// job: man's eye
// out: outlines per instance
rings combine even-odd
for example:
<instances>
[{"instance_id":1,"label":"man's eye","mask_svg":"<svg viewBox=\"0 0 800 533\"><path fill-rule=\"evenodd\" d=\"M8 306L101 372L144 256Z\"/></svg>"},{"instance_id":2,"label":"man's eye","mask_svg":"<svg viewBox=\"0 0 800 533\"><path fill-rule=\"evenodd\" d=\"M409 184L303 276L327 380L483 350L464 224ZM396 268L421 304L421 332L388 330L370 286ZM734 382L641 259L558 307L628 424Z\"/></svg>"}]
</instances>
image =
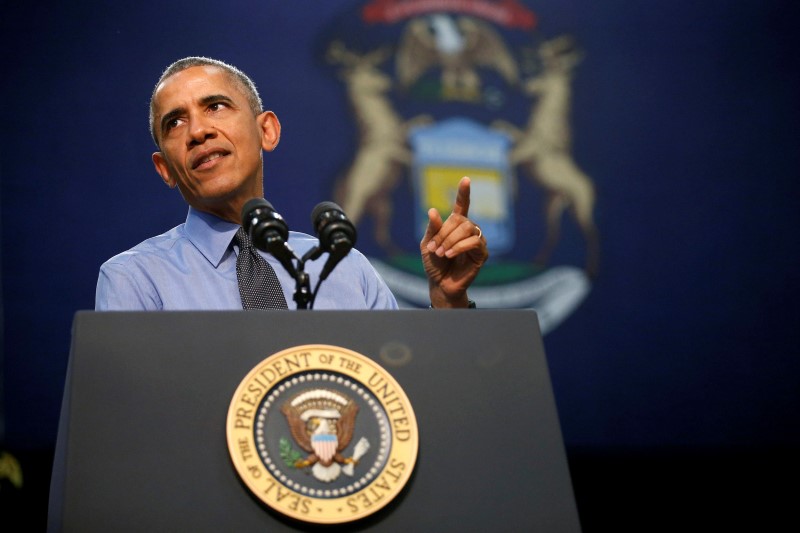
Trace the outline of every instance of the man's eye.
<instances>
[{"instance_id":1,"label":"man's eye","mask_svg":"<svg viewBox=\"0 0 800 533\"><path fill-rule=\"evenodd\" d=\"M179 125L182 119L176 118L170 120L165 123L165 131L169 131L173 129Z\"/></svg>"},{"instance_id":2,"label":"man's eye","mask_svg":"<svg viewBox=\"0 0 800 533\"><path fill-rule=\"evenodd\" d=\"M225 108L228 106L223 102L215 102L209 105L209 110L213 111L217 111Z\"/></svg>"}]
</instances>

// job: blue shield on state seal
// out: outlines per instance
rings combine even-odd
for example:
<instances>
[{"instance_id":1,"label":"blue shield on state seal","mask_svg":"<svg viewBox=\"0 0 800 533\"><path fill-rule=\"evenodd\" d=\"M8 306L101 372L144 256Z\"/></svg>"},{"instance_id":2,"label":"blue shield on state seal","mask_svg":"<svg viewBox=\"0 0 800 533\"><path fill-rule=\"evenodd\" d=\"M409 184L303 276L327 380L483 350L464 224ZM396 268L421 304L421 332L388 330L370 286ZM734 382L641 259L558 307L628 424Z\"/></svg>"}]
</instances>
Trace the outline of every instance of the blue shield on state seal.
<instances>
[{"instance_id":1,"label":"blue shield on state seal","mask_svg":"<svg viewBox=\"0 0 800 533\"><path fill-rule=\"evenodd\" d=\"M510 250L514 242L514 220L511 173L509 158L510 140L506 135L467 118L457 117L441 121L434 125L415 128L408 134L413 153L413 179L415 195L416 226L421 239L427 225L427 209L434 207L444 214L450 213L454 203L458 184L463 175L471 178L471 200L469 214L471 219L480 226L492 253L499 254Z\"/></svg>"}]
</instances>

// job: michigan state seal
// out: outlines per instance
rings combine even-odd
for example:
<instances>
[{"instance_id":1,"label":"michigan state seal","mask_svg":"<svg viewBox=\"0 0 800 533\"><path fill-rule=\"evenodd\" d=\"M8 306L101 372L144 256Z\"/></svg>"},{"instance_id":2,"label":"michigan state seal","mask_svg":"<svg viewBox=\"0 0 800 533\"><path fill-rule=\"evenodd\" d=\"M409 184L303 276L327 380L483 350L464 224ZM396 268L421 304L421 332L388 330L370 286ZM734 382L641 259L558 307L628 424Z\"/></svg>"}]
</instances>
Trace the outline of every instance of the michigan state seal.
<instances>
[{"instance_id":1,"label":"michigan state seal","mask_svg":"<svg viewBox=\"0 0 800 533\"><path fill-rule=\"evenodd\" d=\"M372 514L384 507L398 495L410 477L416 461L419 443L417 423L411 404L398 383L381 367L371 359L348 349L325 345L303 345L273 354L254 367L238 386L230 405L227 418L227 442L233 465L245 484L255 496L276 511L292 518L312 523L331 524L350 522Z\"/></svg>"}]
</instances>

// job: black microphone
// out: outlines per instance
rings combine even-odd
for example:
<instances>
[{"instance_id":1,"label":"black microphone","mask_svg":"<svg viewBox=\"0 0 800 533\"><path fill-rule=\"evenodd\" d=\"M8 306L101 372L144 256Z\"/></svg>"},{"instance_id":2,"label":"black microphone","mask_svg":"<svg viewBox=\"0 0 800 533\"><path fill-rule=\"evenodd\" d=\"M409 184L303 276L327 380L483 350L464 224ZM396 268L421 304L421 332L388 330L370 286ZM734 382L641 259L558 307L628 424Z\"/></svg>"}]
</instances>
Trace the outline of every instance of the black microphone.
<instances>
[{"instance_id":1,"label":"black microphone","mask_svg":"<svg viewBox=\"0 0 800 533\"><path fill-rule=\"evenodd\" d=\"M312 224L319 239L321 250L329 253L329 257L320 275L320 279L324 281L341 259L343 259L355 245L357 238L356 228L337 204L325 201L318 204L313 210L311 216Z\"/></svg>"},{"instance_id":2,"label":"black microphone","mask_svg":"<svg viewBox=\"0 0 800 533\"><path fill-rule=\"evenodd\" d=\"M281 215L275 211L271 203L262 198L253 198L244 205L242 211L242 226L249 236L254 246L258 249L269 253L278 259L283 266L294 277L296 273L292 260L296 256L287 243L289 228Z\"/></svg>"}]
</instances>

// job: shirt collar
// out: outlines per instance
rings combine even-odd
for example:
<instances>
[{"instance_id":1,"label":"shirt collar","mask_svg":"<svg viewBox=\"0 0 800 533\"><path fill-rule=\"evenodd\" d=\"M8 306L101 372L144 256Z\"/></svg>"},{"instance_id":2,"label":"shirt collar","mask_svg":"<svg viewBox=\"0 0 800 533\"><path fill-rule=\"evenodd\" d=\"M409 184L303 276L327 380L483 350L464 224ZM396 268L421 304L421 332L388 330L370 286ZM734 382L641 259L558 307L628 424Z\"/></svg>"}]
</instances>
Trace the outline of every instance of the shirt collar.
<instances>
[{"instance_id":1,"label":"shirt collar","mask_svg":"<svg viewBox=\"0 0 800 533\"><path fill-rule=\"evenodd\" d=\"M236 224L226 221L215 216L190 207L185 224L186 235L193 244L216 269L219 265L229 248L234 235L240 226Z\"/></svg>"}]
</instances>

